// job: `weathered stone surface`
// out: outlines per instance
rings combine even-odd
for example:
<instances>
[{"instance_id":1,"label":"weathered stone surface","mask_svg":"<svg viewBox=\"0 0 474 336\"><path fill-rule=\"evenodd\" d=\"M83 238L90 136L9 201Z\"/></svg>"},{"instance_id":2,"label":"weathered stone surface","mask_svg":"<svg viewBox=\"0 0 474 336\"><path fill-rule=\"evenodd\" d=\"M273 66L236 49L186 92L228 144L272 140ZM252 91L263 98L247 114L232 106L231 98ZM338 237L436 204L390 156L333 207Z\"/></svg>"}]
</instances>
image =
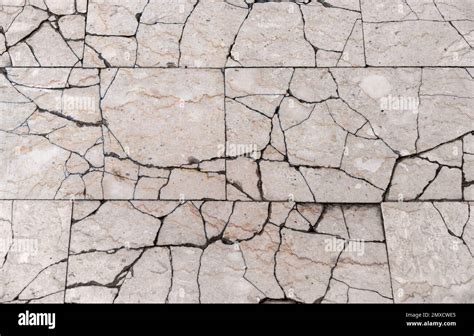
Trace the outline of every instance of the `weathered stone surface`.
<instances>
[{"instance_id":1,"label":"weathered stone surface","mask_svg":"<svg viewBox=\"0 0 474 336\"><path fill-rule=\"evenodd\" d=\"M166 218L163 222L163 226L158 237L158 244L163 245L183 245L187 244L198 245L203 245L206 241L204 223L198 208L190 202L187 202L176 209L169 215Z\"/></svg>"},{"instance_id":2,"label":"weathered stone surface","mask_svg":"<svg viewBox=\"0 0 474 336\"><path fill-rule=\"evenodd\" d=\"M361 179L355 178L342 171L337 169L321 168L314 169L310 168L301 168L301 172L312 191L317 202L332 202L349 203L353 202L360 203L373 203L381 201L383 190Z\"/></svg>"},{"instance_id":3,"label":"weathered stone surface","mask_svg":"<svg viewBox=\"0 0 474 336\"><path fill-rule=\"evenodd\" d=\"M267 222L269 211L269 204L264 202L252 203L236 202L234 206L233 211L229 219L229 221L224 232L223 238L231 241L235 241L251 239L259 233Z\"/></svg>"},{"instance_id":4,"label":"weathered stone surface","mask_svg":"<svg viewBox=\"0 0 474 336\"><path fill-rule=\"evenodd\" d=\"M472 252L463 242L462 236L458 237L450 234L443 219L432 203L384 203L382 206L387 238L388 253L391 270L395 302L472 302L473 275ZM467 227L472 225L472 223L466 223Z\"/></svg>"},{"instance_id":5,"label":"weathered stone surface","mask_svg":"<svg viewBox=\"0 0 474 336\"><path fill-rule=\"evenodd\" d=\"M457 32L448 22L422 21L416 21L369 23L364 23L364 31L366 38L366 52L368 65L379 66L399 66L403 65L412 66L418 66L422 65L431 66L445 66L449 65L462 66L468 66L473 64L474 60L474 52L471 47L462 35ZM436 35L430 33L436 31Z\"/></svg>"},{"instance_id":6,"label":"weathered stone surface","mask_svg":"<svg viewBox=\"0 0 474 336\"><path fill-rule=\"evenodd\" d=\"M388 200L411 200L416 199L423 194L427 185L435 178L438 167L436 164L419 158L409 158L400 161L394 170L390 188L388 194Z\"/></svg>"},{"instance_id":7,"label":"weathered stone surface","mask_svg":"<svg viewBox=\"0 0 474 336\"><path fill-rule=\"evenodd\" d=\"M436 178L428 185L424 192L420 197L421 200L446 199L451 200L458 200L462 199L462 173L460 169L454 168L442 167L437 174Z\"/></svg>"},{"instance_id":8,"label":"weathered stone surface","mask_svg":"<svg viewBox=\"0 0 474 336\"><path fill-rule=\"evenodd\" d=\"M0 301L5 302L16 300L27 300L38 299L59 292L63 292L65 287L66 266L68 251L68 246L71 212L71 202L37 201L0 201L0 219L2 235L2 265L0 269L1 284L0 289Z\"/></svg>"},{"instance_id":9,"label":"weathered stone surface","mask_svg":"<svg viewBox=\"0 0 474 336\"><path fill-rule=\"evenodd\" d=\"M288 129L284 129L288 147L287 147L290 163L294 164L315 166L332 167L338 167L340 163L345 141L346 132L335 124L330 114L328 105L324 103L315 105L307 118L304 119L299 123ZM318 143L318 147L313 146Z\"/></svg>"},{"instance_id":10,"label":"weathered stone surface","mask_svg":"<svg viewBox=\"0 0 474 336\"><path fill-rule=\"evenodd\" d=\"M343 282L356 289L372 291L384 298L388 299L392 298L389 269L385 244L381 243L375 243L359 242L360 248L358 250L351 248L353 243L349 241L348 245L341 254L336 267L333 273L333 278Z\"/></svg>"},{"instance_id":11,"label":"weathered stone surface","mask_svg":"<svg viewBox=\"0 0 474 336\"><path fill-rule=\"evenodd\" d=\"M338 255L338 251L325 251L325 247L328 237L323 235L313 234L306 234L299 232L286 229L283 229L281 234L282 240L281 245L276 256L276 276L286 295L291 298L304 302L311 303L324 296L330 277L331 270L336 264ZM307 250L307 246L313 247Z\"/></svg>"},{"instance_id":12,"label":"weathered stone surface","mask_svg":"<svg viewBox=\"0 0 474 336\"><path fill-rule=\"evenodd\" d=\"M361 25L361 16L358 10L349 10L325 5L319 2L314 2L300 8L302 12L305 24L305 35L307 39L316 49L316 65L321 66L336 66L340 64L353 64L359 66L364 66L365 62L363 56L363 39ZM333 53L333 59L328 60L327 53Z\"/></svg>"},{"instance_id":13,"label":"weathered stone surface","mask_svg":"<svg viewBox=\"0 0 474 336\"><path fill-rule=\"evenodd\" d=\"M1 201L0 206L0 231L4 237L13 237L1 256L4 260L0 273L4 280L20 271L28 283L4 282L2 293L4 302L97 302L142 302L259 302L263 300L292 300L300 302L459 302L469 301L472 276L471 263L474 240L472 225L472 204L460 202L383 203L382 214L378 205L322 205L315 203L220 202L212 201L183 203L158 201L109 202L74 201ZM26 237L33 231L47 236L47 246L33 251L18 250L19 236ZM201 242L193 241L192 222L199 223ZM57 231L45 230L50 223L56 223ZM140 229L152 225L152 231ZM71 237L68 258L69 233Z\"/></svg>"},{"instance_id":14,"label":"weathered stone surface","mask_svg":"<svg viewBox=\"0 0 474 336\"><path fill-rule=\"evenodd\" d=\"M352 206L342 207L344 218L347 228L348 233L351 239L373 241L384 241L384 230L382 220L382 214L378 205L369 205L367 206Z\"/></svg>"},{"instance_id":15,"label":"weathered stone surface","mask_svg":"<svg viewBox=\"0 0 474 336\"><path fill-rule=\"evenodd\" d=\"M375 135L384 140L389 147L403 154L410 154L416 150L415 145L417 137L418 90L421 84L421 69L376 68L369 71L360 69L332 69L338 88L340 97L353 109L362 115L370 124ZM394 133L394 129L399 130Z\"/></svg>"},{"instance_id":16,"label":"weathered stone surface","mask_svg":"<svg viewBox=\"0 0 474 336\"><path fill-rule=\"evenodd\" d=\"M244 257L238 245L226 245L221 242L216 242L208 247L203 253L201 260L201 265L198 278L201 291L201 302L206 303L215 302L230 303L228 302L241 303L258 303L261 294L245 277L246 266Z\"/></svg>"},{"instance_id":17,"label":"weathered stone surface","mask_svg":"<svg viewBox=\"0 0 474 336\"><path fill-rule=\"evenodd\" d=\"M93 286L104 286L108 288L117 287L123 283L123 279L128 273L129 269L140 257L142 251L136 250L119 249L108 252L89 252L69 256L68 263L67 288L77 288Z\"/></svg>"},{"instance_id":18,"label":"weathered stone surface","mask_svg":"<svg viewBox=\"0 0 474 336\"><path fill-rule=\"evenodd\" d=\"M138 210L133 205L128 202L106 202L89 214L84 217L80 215L76 217L83 217L78 221L73 223L71 231L71 238L70 253L79 253L92 250L108 251L107 250L125 247L130 248L134 248L152 245L159 229L162 226L160 220Z\"/></svg>"},{"instance_id":19,"label":"weathered stone surface","mask_svg":"<svg viewBox=\"0 0 474 336\"><path fill-rule=\"evenodd\" d=\"M197 4L188 18L182 32L182 37L180 41L180 52L179 65L187 67L224 67L228 59L231 46L235 41L236 36L249 11L247 8L233 5L225 1L202 1ZM239 2L245 6L244 0Z\"/></svg>"},{"instance_id":20,"label":"weathered stone surface","mask_svg":"<svg viewBox=\"0 0 474 336\"><path fill-rule=\"evenodd\" d=\"M280 241L279 233L279 229L272 225L266 225L261 235L247 241L243 241L240 246L247 267L245 276L258 290L262 292L263 296L267 298L282 298L284 295L274 275L275 267L275 255L278 249Z\"/></svg>"},{"instance_id":21,"label":"weathered stone surface","mask_svg":"<svg viewBox=\"0 0 474 336\"><path fill-rule=\"evenodd\" d=\"M87 32L100 35L120 35L129 36L134 35L138 25L135 15L143 11L146 1L142 0L131 3L109 0L105 1L97 0L93 0L89 2L88 13Z\"/></svg>"},{"instance_id":22,"label":"weathered stone surface","mask_svg":"<svg viewBox=\"0 0 474 336\"><path fill-rule=\"evenodd\" d=\"M342 159L341 168L346 172L352 176L365 179L380 188L385 189L389 182L392 169L398 156L386 145L382 141L378 140L365 139L350 135L348 135L345 146L346 150Z\"/></svg>"},{"instance_id":23,"label":"weathered stone surface","mask_svg":"<svg viewBox=\"0 0 474 336\"><path fill-rule=\"evenodd\" d=\"M474 8L469 0L340 0L312 1L186 0L3 0L0 11L0 302L20 303L328 303L472 302L472 253L474 249L474 124Z\"/></svg>"},{"instance_id":24,"label":"weathered stone surface","mask_svg":"<svg viewBox=\"0 0 474 336\"><path fill-rule=\"evenodd\" d=\"M224 121L222 99L223 90L222 77L219 71L203 70L127 70L119 70L102 103L102 109L109 128L123 147L128 149L129 157L145 165L153 165L163 167L175 166L216 158L219 144L223 144L224 138L223 125Z\"/></svg>"},{"instance_id":25,"label":"weathered stone surface","mask_svg":"<svg viewBox=\"0 0 474 336\"><path fill-rule=\"evenodd\" d=\"M265 4L255 3L247 18L244 22L235 40L235 44L230 52L228 66L238 65L247 66L261 66L265 65L280 66L293 66L297 65L306 66L315 66L315 52L312 46L305 36L305 32L304 21L299 6L293 3L278 3L270 2Z\"/></svg>"},{"instance_id":26,"label":"weathered stone surface","mask_svg":"<svg viewBox=\"0 0 474 336\"><path fill-rule=\"evenodd\" d=\"M2 133L0 145L2 147L0 151L1 161L7 164L2 174L2 198L44 198L54 199L56 192L59 187L64 176L65 164L69 156L68 152L51 144L45 139L41 137L26 137L17 135Z\"/></svg>"},{"instance_id":27,"label":"weathered stone surface","mask_svg":"<svg viewBox=\"0 0 474 336\"><path fill-rule=\"evenodd\" d=\"M0 10L0 66L71 66L77 63L89 67L161 67L214 68L250 66L349 67L363 67L367 64L389 66L472 66L474 62L472 49L473 43L471 16L474 12L469 2L448 0L433 2L429 0L383 1L365 0L360 2L352 0L324 2L302 1L291 2L268 1L259 2L239 0L227 1L208 1L186 0L179 1L143 0L127 3L111 0L50 1L9 2ZM47 43L39 43L42 37L48 37Z\"/></svg>"},{"instance_id":28,"label":"weathered stone surface","mask_svg":"<svg viewBox=\"0 0 474 336\"><path fill-rule=\"evenodd\" d=\"M262 177L262 188L265 199L280 200L289 200L308 201L306 202L314 201L314 198L301 172L293 168L286 162L270 162L262 161L260 166Z\"/></svg>"},{"instance_id":29,"label":"weathered stone surface","mask_svg":"<svg viewBox=\"0 0 474 336\"><path fill-rule=\"evenodd\" d=\"M8 57L4 61L0 61L1 66L74 66L82 60L82 46L85 34L85 19L74 9L74 1L66 1L62 3L50 1L41 5L31 3L26 5L22 3L11 6L7 3L0 11L0 27L5 35L2 34L2 46L0 52ZM48 10L57 16L49 16Z\"/></svg>"},{"instance_id":30,"label":"weathered stone surface","mask_svg":"<svg viewBox=\"0 0 474 336\"><path fill-rule=\"evenodd\" d=\"M171 253L172 267L173 271L172 284L168 296L168 302L173 303L199 303L199 295L200 291L197 279L202 251L196 248L182 247L171 247Z\"/></svg>"},{"instance_id":31,"label":"weathered stone surface","mask_svg":"<svg viewBox=\"0 0 474 336\"><path fill-rule=\"evenodd\" d=\"M159 247L146 250L140 255L138 260L134 263L132 268L126 274L122 283L119 288L119 292L114 302L121 303L131 302L144 303L165 303L168 297L171 285L171 262L169 249Z\"/></svg>"},{"instance_id":32,"label":"weathered stone surface","mask_svg":"<svg viewBox=\"0 0 474 336\"><path fill-rule=\"evenodd\" d=\"M96 146L101 146L102 134L100 126L101 118L99 103L99 88L95 83L98 78L96 73L73 71L65 68L53 69L42 68L31 70L24 68L20 69L8 69L4 75L0 92L2 102L1 117L7 121L1 125L0 141L2 161L7 163L0 180L2 198L29 199L41 199L94 198L95 194L91 192L92 186L86 175L95 172L101 174L103 157L102 148L99 153ZM17 104L21 107L13 113L8 112ZM79 83L80 87L70 87Z\"/></svg>"}]
</instances>

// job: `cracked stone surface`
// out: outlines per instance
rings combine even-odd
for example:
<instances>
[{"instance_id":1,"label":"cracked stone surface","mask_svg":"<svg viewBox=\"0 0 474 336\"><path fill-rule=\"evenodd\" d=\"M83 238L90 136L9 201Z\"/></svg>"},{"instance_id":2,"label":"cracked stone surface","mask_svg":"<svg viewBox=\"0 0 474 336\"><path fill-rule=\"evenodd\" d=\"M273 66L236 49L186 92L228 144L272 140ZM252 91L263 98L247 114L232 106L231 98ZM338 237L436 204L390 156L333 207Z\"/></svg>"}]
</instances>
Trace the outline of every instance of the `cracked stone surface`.
<instances>
[{"instance_id":1,"label":"cracked stone surface","mask_svg":"<svg viewBox=\"0 0 474 336\"><path fill-rule=\"evenodd\" d=\"M470 106L474 96L474 81L467 69L455 68L299 69L253 68L253 69L226 69L226 108L227 156L237 158L228 163L227 185L228 198L260 200L284 200L355 203L378 202L385 200L471 200L464 190L471 186L471 155L463 147L463 142L471 141L474 115ZM261 186L258 194L249 179L258 180ZM438 82L444 77L442 87ZM242 167L239 177L238 164Z\"/></svg>"},{"instance_id":2,"label":"cracked stone surface","mask_svg":"<svg viewBox=\"0 0 474 336\"><path fill-rule=\"evenodd\" d=\"M474 302L473 264L474 238L474 2L467 0L335 0L320 1L170 0L5 0L0 8L0 302L9 303L373 303Z\"/></svg>"},{"instance_id":3,"label":"cracked stone surface","mask_svg":"<svg viewBox=\"0 0 474 336\"><path fill-rule=\"evenodd\" d=\"M395 302L472 302L474 285L473 270L473 243L472 228L473 222L471 216L473 203L448 203L448 205L427 202L418 204L412 203L392 203L383 205L387 238L387 243L391 268ZM457 217L453 224L453 213ZM429 240L425 239L426 235L430 236Z\"/></svg>"},{"instance_id":4,"label":"cracked stone surface","mask_svg":"<svg viewBox=\"0 0 474 336\"><path fill-rule=\"evenodd\" d=\"M472 2L465 0L403 0L294 1L182 0L178 1L156 0L123 1L111 0L86 0L44 1L10 0L2 6L0 12L0 66L81 66L94 68L109 67L199 67L284 66L335 67L370 66L474 66L473 16L474 8Z\"/></svg>"},{"instance_id":5,"label":"cracked stone surface","mask_svg":"<svg viewBox=\"0 0 474 336\"><path fill-rule=\"evenodd\" d=\"M385 202L381 204L351 205L287 202L209 201L37 201L14 200L0 202L0 230L2 234L2 265L0 269L2 302L77 302L198 303L227 302L256 303L270 300L311 303L380 302L472 302L472 251L474 247L473 204L468 202Z\"/></svg>"},{"instance_id":6,"label":"cracked stone surface","mask_svg":"<svg viewBox=\"0 0 474 336\"><path fill-rule=\"evenodd\" d=\"M15 301L24 302L43 299L47 297L54 296L53 302L63 301L65 287L64 282L67 269L68 251L68 242L70 234L71 210L71 202L36 201L32 202L22 201L2 201L0 205L2 234L2 266L0 270L1 287L0 294L0 302L11 302ZM58 298L54 295L61 293Z\"/></svg>"}]
</instances>

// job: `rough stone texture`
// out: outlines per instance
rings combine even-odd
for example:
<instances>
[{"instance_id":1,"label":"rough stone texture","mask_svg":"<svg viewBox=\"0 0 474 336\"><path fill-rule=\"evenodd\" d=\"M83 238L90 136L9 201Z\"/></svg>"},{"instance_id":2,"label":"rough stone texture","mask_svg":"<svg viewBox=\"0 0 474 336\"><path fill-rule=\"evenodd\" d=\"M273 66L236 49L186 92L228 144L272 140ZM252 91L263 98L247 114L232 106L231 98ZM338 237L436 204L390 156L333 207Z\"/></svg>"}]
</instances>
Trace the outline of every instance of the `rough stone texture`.
<instances>
[{"instance_id":1,"label":"rough stone texture","mask_svg":"<svg viewBox=\"0 0 474 336\"><path fill-rule=\"evenodd\" d=\"M405 65L418 66L423 64L430 66L444 66L448 65L465 66L473 65L474 59L474 52L466 37L459 33L455 27L448 22L414 21L406 21L408 22L367 23L364 25L366 34L368 41L366 46L367 62L370 65L376 65L381 66L385 65L396 66ZM426 38L426 35L434 31L438 32L437 38Z\"/></svg>"},{"instance_id":2,"label":"rough stone texture","mask_svg":"<svg viewBox=\"0 0 474 336\"><path fill-rule=\"evenodd\" d=\"M473 298L472 291L474 284L473 276L474 272L472 260L472 219L458 218L455 225L463 225L463 230L458 237L454 232L450 233L450 227L443 215L444 210L438 211L436 205L426 202L424 203L387 203L382 206L386 231L388 252L391 269L394 297L395 302L472 302ZM462 204L458 202L460 213L468 210ZM472 209L472 204L468 206Z\"/></svg>"},{"instance_id":3,"label":"rough stone texture","mask_svg":"<svg viewBox=\"0 0 474 336\"><path fill-rule=\"evenodd\" d=\"M472 136L474 115L469 107L473 96L474 82L467 71L460 69L394 69L293 69L276 69L255 68L251 69L226 69L226 120L228 156L235 157L228 165L228 197L255 200L287 200L329 202L379 202L383 198L390 200L437 199L463 200L462 189L470 186L462 182L461 173L471 182L470 155L464 154L466 164L462 165L463 150L461 144L463 138ZM263 189L257 190L253 181L259 181ZM443 87L437 84L442 77Z\"/></svg>"},{"instance_id":4,"label":"rough stone texture","mask_svg":"<svg viewBox=\"0 0 474 336\"><path fill-rule=\"evenodd\" d=\"M467 70L456 68L300 69L278 68L226 69L224 74L213 69L120 69L113 71L72 68L9 68L1 76L1 156L6 165L0 177L0 196L5 199L148 199L191 200L206 199L339 202L378 202L384 200L470 200L472 186L472 110L474 81Z\"/></svg>"},{"instance_id":5,"label":"rough stone texture","mask_svg":"<svg viewBox=\"0 0 474 336\"><path fill-rule=\"evenodd\" d=\"M69 68L50 69L46 68L31 69L21 68L11 68L2 74L0 95L1 99L1 118L3 122L0 131L1 161L6 163L0 179L0 194L2 198L28 199L103 198L100 188L104 162L102 146L101 114L99 104L98 72L74 70Z\"/></svg>"},{"instance_id":6,"label":"rough stone texture","mask_svg":"<svg viewBox=\"0 0 474 336\"><path fill-rule=\"evenodd\" d=\"M88 67L199 67L282 66L337 67L392 66L474 66L472 23L474 8L470 2L463 0L384 1L360 0L322 2L316 1L265 1L259 2L239 0L229 1L220 0L214 1L183 0L177 1L158 0L126 2L111 0L95 0L76 2L72 1L19 1L7 3L0 11L0 66L69 66L80 65Z\"/></svg>"},{"instance_id":7,"label":"rough stone texture","mask_svg":"<svg viewBox=\"0 0 474 336\"><path fill-rule=\"evenodd\" d=\"M110 201L103 203L87 201L75 201L73 206L71 240L65 298L67 302L242 302L256 303L267 300L289 300L305 302L324 301L333 290L330 284L336 281L346 283L351 289L369 293L368 301L392 299L380 206L331 206L312 203L225 202L213 201L183 203L160 201ZM1 218L7 224L11 202L5 203ZM144 228L140 229L129 226L132 222ZM346 234L338 235L338 228L343 228ZM363 301L365 296L361 295L355 301ZM296 227L298 222L307 226ZM452 208L445 211L452 214Z\"/></svg>"},{"instance_id":8,"label":"rough stone texture","mask_svg":"<svg viewBox=\"0 0 474 336\"><path fill-rule=\"evenodd\" d=\"M4 302L36 300L60 293L64 296L64 285L68 255L68 244L71 214L71 202L36 201L32 202L24 201L2 201L0 205L2 240L2 264L0 271L1 286L0 291L0 301ZM63 302L62 296L58 302Z\"/></svg>"},{"instance_id":9,"label":"rough stone texture","mask_svg":"<svg viewBox=\"0 0 474 336\"><path fill-rule=\"evenodd\" d=\"M2 302L136 302L141 303L162 302L242 302L255 303L270 300L287 300L301 302L470 302L472 298L472 251L474 247L473 204L465 202L386 202L381 205L346 205L282 202L238 202L206 201L202 202L126 201L17 201L0 202L0 231L6 239L2 240ZM53 222L56 230L45 229ZM11 281L20 277L23 282Z\"/></svg>"},{"instance_id":10,"label":"rough stone texture","mask_svg":"<svg viewBox=\"0 0 474 336\"><path fill-rule=\"evenodd\" d=\"M66 303L227 303L292 302L319 303L473 302L474 205L474 5L470 0L342 0L313 1L183 0L6 0L0 7L0 302Z\"/></svg>"}]
</instances>

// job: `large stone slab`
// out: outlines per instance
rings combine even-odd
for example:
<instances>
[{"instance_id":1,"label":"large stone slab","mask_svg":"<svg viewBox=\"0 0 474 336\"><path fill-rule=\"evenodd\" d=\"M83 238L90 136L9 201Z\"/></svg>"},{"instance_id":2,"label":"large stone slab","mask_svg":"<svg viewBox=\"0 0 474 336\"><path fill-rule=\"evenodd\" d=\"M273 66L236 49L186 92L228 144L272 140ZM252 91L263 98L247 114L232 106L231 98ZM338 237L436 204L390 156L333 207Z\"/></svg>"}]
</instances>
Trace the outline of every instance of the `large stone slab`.
<instances>
[{"instance_id":1,"label":"large stone slab","mask_svg":"<svg viewBox=\"0 0 474 336\"><path fill-rule=\"evenodd\" d=\"M155 199L193 199L208 198L223 199L225 184L222 173L225 169L219 160L223 155L225 138L223 93L224 87L222 73L218 70L146 69L119 69L102 100L101 107L104 119L105 153L106 157L105 164L104 191L106 198L133 199L139 189L153 188L146 193L144 198ZM155 189L154 197L146 196Z\"/></svg>"}]
</instances>

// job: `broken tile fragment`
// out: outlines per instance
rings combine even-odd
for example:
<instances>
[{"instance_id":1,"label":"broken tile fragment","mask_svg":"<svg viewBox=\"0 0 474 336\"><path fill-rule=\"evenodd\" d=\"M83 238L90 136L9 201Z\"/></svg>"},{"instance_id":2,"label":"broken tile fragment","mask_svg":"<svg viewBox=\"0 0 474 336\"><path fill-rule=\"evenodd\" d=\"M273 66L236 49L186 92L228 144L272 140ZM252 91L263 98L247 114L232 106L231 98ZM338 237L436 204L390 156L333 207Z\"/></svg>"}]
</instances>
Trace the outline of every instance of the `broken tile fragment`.
<instances>
[{"instance_id":1,"label":"broken tile fragment","mask_svg":"<svg viewBox=\"0 0 474 336\"><path fill-rule=\"evenodd\" d=\"M473 64L474 60L474 52L472 48L460 34L448 22L438 21L427 21L415 20L413 21L390 22L376 23L364 23L364 29L366 45L367 64L375 66L419 66L423 65L428 66L446 66L450 65L459 66L469 66ZM429 32L437 32L435 35Z\"/></svg>"}]
</instances>

